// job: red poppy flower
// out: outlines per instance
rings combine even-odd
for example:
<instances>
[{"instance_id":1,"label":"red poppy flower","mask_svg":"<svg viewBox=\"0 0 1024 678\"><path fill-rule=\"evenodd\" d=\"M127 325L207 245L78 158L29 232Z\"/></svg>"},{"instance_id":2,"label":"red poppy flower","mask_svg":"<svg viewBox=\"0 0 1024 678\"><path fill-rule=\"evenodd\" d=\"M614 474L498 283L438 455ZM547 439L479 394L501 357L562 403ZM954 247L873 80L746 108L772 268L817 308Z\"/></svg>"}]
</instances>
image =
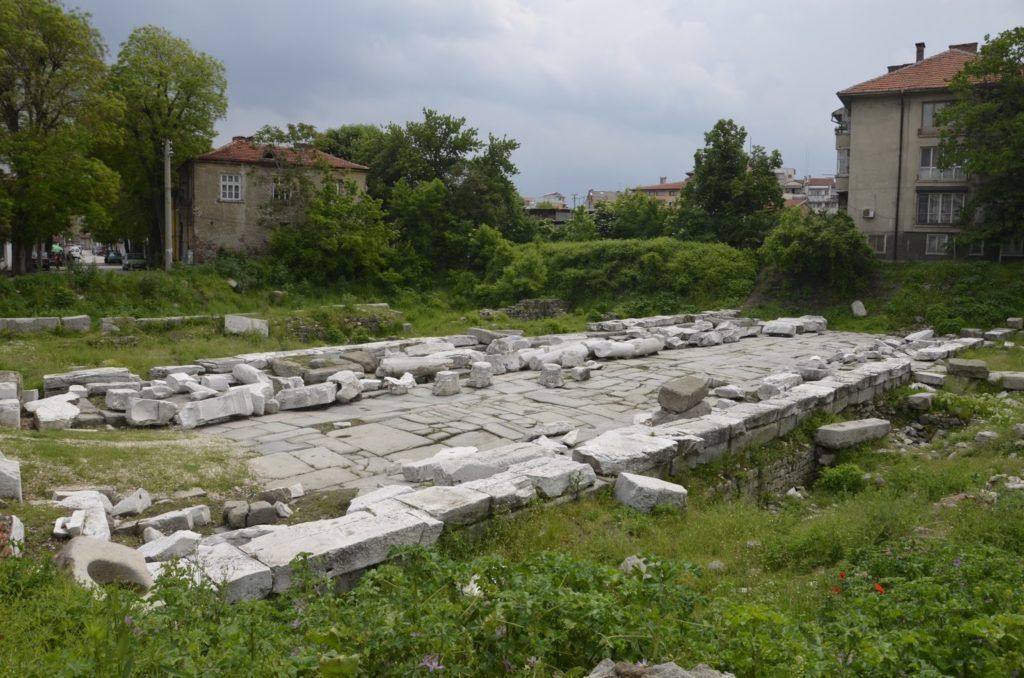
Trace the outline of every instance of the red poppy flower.
<instances>
[{"instance_id":1,"label":"red poppy flower","mask_svg":"<svg viewBox=\"0 0 1024 678\"><path fill-rule=\"evenodd\" d=\"M839 578L843 579L844 578L846 577L846 573L842 571L840 571L839 574Z\"/></svg>"},{"instance_id":2,"label":"red poppy flower","mask_svg":"<svg viewBox=\"0 0 1024 678\"><path fill-rule=\"evenodd\" d=\"M875 582L874 585L875 590L880 594L884 594L885 590L879 583Z\"/></svg>"},{"instance_id":3,"label":"red poppy flower","mask_svg":"<svg viewBox=\"0 0 1024 678\"><path fill-rule=\"evenodd\" d=\"M832 593L834 594L838 594L841 592L841 588L838 586L836 586L832 588Z\"/></svg>"}]
</instances>

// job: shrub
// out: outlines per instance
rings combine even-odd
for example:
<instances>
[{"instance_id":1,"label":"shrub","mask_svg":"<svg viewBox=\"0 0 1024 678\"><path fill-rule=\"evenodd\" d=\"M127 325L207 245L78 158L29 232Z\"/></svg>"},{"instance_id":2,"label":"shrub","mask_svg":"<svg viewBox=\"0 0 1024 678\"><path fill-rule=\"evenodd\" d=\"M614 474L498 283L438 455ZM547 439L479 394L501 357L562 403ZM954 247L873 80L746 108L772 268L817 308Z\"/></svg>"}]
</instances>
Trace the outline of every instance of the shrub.
<instances>
[{"instance_id":1,"label":"shrub","mask_svg":"<svg viewBox=\"0 0 1024 678\"><path fill-rule=\"evenodd\" d=\"M813 213L805 216L795 209L785 211L778 226L768 236L759 252L766 266L797 283L806 286L824 285L836 292L851 292L862 288L877 266L877 261L864 236L856 230L850 217L845 214L828 215Z\"/></svg>"},{"instance_id":2,"label":"shrub","mask_svg":"<svg viewBox=\"0 0 1024 678\"><path fill-rule=\"evenodd\" d=\"M658 303L636 307L665 312L739 304L752 289L756 275L756 261L752 254L717 243L682 242L669 237L645 240L633 239L546 243L537 243L516 247L512 263L505 267L498 278L480 286L479 291L484 300L496 304L514 303L527 291L532 296L541 295L561 298L572 305L587 308L612 305L622 299L641 300L659 299Z\"/></svg>"},{"instance_id":3,"label":"shrub","mask_svg":"<svg viewBox=\"0 0 1024 678\"><path fill-rule=\"evenodd\" d=\"M815 485L828 492L839 494L851 494L862 491L866 485L863 469L855 464L845 463L824 470Z\"/></svg>"}]
</instances>

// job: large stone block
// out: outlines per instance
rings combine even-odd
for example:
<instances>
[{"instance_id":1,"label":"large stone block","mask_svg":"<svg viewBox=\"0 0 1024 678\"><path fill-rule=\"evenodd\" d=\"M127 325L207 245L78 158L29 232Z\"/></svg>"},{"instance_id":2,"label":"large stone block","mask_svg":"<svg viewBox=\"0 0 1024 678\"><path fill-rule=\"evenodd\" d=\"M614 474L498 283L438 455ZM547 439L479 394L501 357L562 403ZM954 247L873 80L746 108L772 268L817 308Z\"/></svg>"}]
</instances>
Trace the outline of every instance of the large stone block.
<instances>
[{"instance_id":1,"label":"large stone block","mask_svg":"<svg viewBox=\"0 0 1024 678\"><path fill-rule=\"evenodd\" d=\"M126 420L129 425L138 427L151 426L161 426L169 424L178 411L178 406L169 401L138 398L129 401L126 411Z\"/></svg>"},{"instance_id":2,"label":"large stone block","mask_svg":"<svg viewBox=\"0 0 1024 678\"><path fill-rule=\"evenodd\" d=\"M325 382L296 388L280 390L276 395L281 410L299 409L327 405L336 401L337 384L332 382Z\"/></svg>"},{"instance_id":3,"label":"large stone block","mask_svg":"<svg viewBox=\"0 0 1024 678\"><path fill-rule=\"evenodd\" d=\"M487 494L460 486L431 487L398 496L396 500L424 512L446 524L459 525L468 525L486 518L489 513L491 497Z\"/></svg>"},{"instance_id":4,"label":"large stone block","mask_svg":"<svg viewBox=\"0 0 1024 678\"><path fill-rule=\"evenodd\" d=\"M7 330L18 333L26 333L44 331L54 331L59 325L61 320L57 317L28 317L26 318L0 318L0 330Z\"/></svg>"},{"instance_id":5,"label":"large stone block","mask_svg":"<svg viewBox=\"0 0 1024 678\"><path fill-rule=\"evenodd\" d=\"M161 532L166 533L183 530L191 530L195 527L193 514L187 510L182 509L168 512L138 521L136 528L140 533L148 527L158 530Z\"/></svg>"},{"instance_id":6,"label":"large stone block","mask_svg":"<svg viewBox=\"0 0 1024 678\"><path fill-rule=\"evenodd\" d=\"M113 506L110 512L112 516L117 517L140 514L152 505L152 501L148 492L144 488L140 488L123 498L120 502Z\"/></svg>"},{"instance_id":7,"label":"large stone block","mask_svg":"<svg viewBox=\"0 0 1024 678\"><path fill-rule=\"evenodd\" d=\"M148 542L137 549L147 562L160 562L188 556L195 552L201 539L201 534L188 530L180 530L171 534Z\"/></svg>"},{"instance_id":8,"label":"large stone block","mask_svg":"<svg viewBox=\"0 0 1024 678\"><path fill-rule=\"evenodd\" d=\"M454 363L450 358L426 357L389 356L381 360L378 370L379 376L388 376L399 379L404 373L410 373L417 378L425 378L434 376L438 372L451 369Z\"/></svg>"},{"instance_id":9,"label":"large stone block","mask_svg":"<svg viewBox=\"0 0 1024 678\"><path fill-rule=\"evenodd\" d=\"M448 370L439 372L435 376L435 380L432 389L432 394L436 396L449 396L458 394L460 390L459 376L458 372Z\"/></svg>"},{"instance_id":10,"label":"large stone block","mask_svg":"<svg viewBox=\"0 0 1024 678\"><path fill-rule=\"evenodd\" d=\"M358 375L354 372L350 370L343 370L333 373L326 381L336 383L338 386L335 398L338 403L348 403L354 400L360 396L363 390L363 385Z\"/></svg>"},{"instance_id":11,"label":"large stone block","mask_svg":"<svg viewBox=\"0 0 1024 678\"><path fill-rule=\"evenodd\" d=\"M22 485L20 467L20 461L6 457L0 452L0 499L12 499L20 502L23 500L22 493Z\"/></svg>"},{"instance_id":12,"label":"large stone block","mask_svg":"<svg viewBox=\"0 0 1024 678\"><path fill-rule=\"evenodd\" d=\"M778 320L765 323L762 329L762 333L769 336L792 337L797 334L797 325L794 323Z\"/></svg>"},{"instance_id":13,"label":"large stone block","mask_svg":"<svg viewBox=\"0 0 1024 678\"><path fill-rule=\"evenodd\" d=\"M990 382L1008 391L1024 391L1024 372L998 371L1000 372L992 372L989 377Z\"/></svg>"},{"instance_id":14,"label":"large stone block","mask_svg":"<svg viewBox=\"0 0 1024 678\"><path fill-rule=\"evenodd\" d=\"M0 400L14 399L21 401L23 392L23 380L20 372L7 370L0 370Z\"/></svg>"},{"instance_id":15,"label":"large stone block","mask_svg":"<svg viewBox=\"0 0 1024 678\"><path fill-rule=\"evenodd\" d=\"M704 399L708 394L708 383L706 378L690 375L669 381L660 388L658 396L659 405L668 412L680 413L688 411Z\"/></svg>"},{"instance_id":16,"label":"large stone block","mask_svg":"<svg viewBox=\"0 0 1024 678\"><path fill-rule=\"evenodd\" d=\"M44 399L36 402L45 404L35 408L33 415L36 428L41 431L52 430L60 430L70 428L80 413L80 409L69 402L50 399Z\"/></svg>"},{"instance_id":17,"label":"large stone block","mask_svg":"<svg viewBox=\"0 0 1024 678\"><path fill-rule=\"evenodd\" d=\"M238 388L229 391L223 395L185 404L177 413L178 420L182 428L190 429L238 416L252 416L254 407L252 391L248 388Z\"/></svg>"},{"instance_id":18,"label":"large stone block","mask_svg":"<svg viewBox=\"0 0 1024 678\"><path fill-rule=\"evenodd\" d=\"M441 486L456 485L464 482L485 478L507 470L511 465L538 458L552 456L553 452L547 446L534 442L516 443L486 450L469 453L453 450L443 455L437 455L438 460L434 467L433 479L435 484Z\"/></svg>"},{"instance_id":19,"label":"large stone block","mask_svg":"<svg viewBox=\"0 0 1024 678\"><path fill-rule=\"evenodd\" d=\"M983 360L979 360L950 358L947 365L947 374L981 380L987 379L989 375L989 369L987 363Z\"/></svg>"},{"instance_id":20,"label":"large stone block","mask_svg":"<svg viewBox=\"0 0 1024 678\"><path fill-rule=\"evenodd\" d=\"M131 399L140 398L140 391L135 389L117 388L107 389L105 396L105 402L107 409L120 412L125 412Z\"/></svg>"},{"instance_id":21,"label":"large stone block","mask_svg":"<svg viewBox=\"0 0 1024 678\"><path fill-rule=\"evenodd\" d=\"M280 593L291 587L293 575L292 562L302 554L307 554L306 563L315 572L331 578L359 571L384 561L392 547L399 545L417 544L429 547L435 543L443 528L443 523L419 511L410 508L379 515L366 511L361 511L338 518L301 523L284 527L264 536L258 537L241 546L241 550L270 568L273 576L273 590Z\"/></svg>"},{"instance_id":22,"label":"large stone block","mask_svg":"<svg viewBox=\"0 0 1024 678\"><path fill-rule=\"evenodd\" d=\"M815 442L821 447L828 449L841 449L850 447L886 436L890 430L890 422L882 419L873 418L867 419L850 421L827 425L820 428L815 432Z\"/></svg>"},{"instance_id":23,"label":"large stone block","mask_svg":"<svg viewBox=\"0 0 1024 678\"><path fill-rule=\"evenodd\" d=\"M563 456L556 456L545 458L539 458L509 466L508 473L521 475L529 479L539 496L548 499L553 499L571 492L575 493L592 486L596 481L596 475L592 467L587 464L575 461Z\"/></svg>"},{"instance_id":24,"label":"large stone block","mask_svg":"<svg viewBox=\"0 0 1024 678\"><path fill-rule=\"evenodd\" d=\"M5 428L20 429L21 423L21 404L19 400L14 398L10 399L0 399L0 428Z\"/></svg>"},{"instance_id":25,"label":"large stone block","mask_svg":"<svg viewBox=\"0 0 1024 678\"><path fill-rule=\"evenodd\" d=\"M224 316L224 332L227 334L235 334L254 333L265 337L269 336L269 324L267 320L240 315L233 315L229 314Z\"/></svg>"},{"instance_id":26,"label":"large stone block","mask_svg":"<svg viewBox=\"0 0 1024 678\"><path fill-rule=\"evenodd\" d=\"M687 491L683 486L647 476L624 473L618 476L615 485L615 493L616 499L625 505L643 512L649 512L655 507L661 505L667 505L685 509L687 505Z\"/></svg>"},{"instance_id":27,"label":"large stone block","mask_svg":"<svg viewBox=\"0 0 1024 678\"><path fill-rule=\"evenodd\" d=\"M464 483L461 487L481 492L491 497L491 511L496 514L510 512L527 506L537 498L537 491L532 480L523 474L506 471L489 477Z\"/></svg>"},{"instance_id":28,"label":"large stone block","mask_svg":"<svg viewBox=\"0 0 1024 678\"><path fill-rule=\"evenodd\" d=\"M230 543L222 542L211 545L200 545L190 560L198 566L203 576L210 581L221 590L229 603L266 598L273 588L274 580L270 567L261 563Z\"/></svg>"},{"instance_id":29,"label":"large stone block","mask_svg":"<svg viewBox=\"0 0 1024 678\"><path fill-rule=\"evenodd\" d=\"M668 465L679 453L679 442L674 438L647 434L629 429L616 429L603 433L573 449L573 460L589 464L597 474L607 476L627 472L644 472Z\"/></svg>"},{"instance_id":30,"label":"large stone block","mask_svg":"<svg viewBox=\"0 0 1024 678\"><path fill-rule=\"evenodd\" d=\"M67 332L90 332L92 325L90 316L86 315L77 315L75 316L66 316L60 318L60 325L63 330Z\"/></svg>"},{"instance_id":31,"label":"large stone block","mask_svg":"<svg viewBox=\"0 0 1024 678\"><path fill-rule=\"evenodd\" d=\"M44 375L44 396L48 397L54 395L66 392L71 385L85 385L91 383L127 382L137 377L126 368L107 367L70 371L72 372Z\"/></svg>"}]
</instances>

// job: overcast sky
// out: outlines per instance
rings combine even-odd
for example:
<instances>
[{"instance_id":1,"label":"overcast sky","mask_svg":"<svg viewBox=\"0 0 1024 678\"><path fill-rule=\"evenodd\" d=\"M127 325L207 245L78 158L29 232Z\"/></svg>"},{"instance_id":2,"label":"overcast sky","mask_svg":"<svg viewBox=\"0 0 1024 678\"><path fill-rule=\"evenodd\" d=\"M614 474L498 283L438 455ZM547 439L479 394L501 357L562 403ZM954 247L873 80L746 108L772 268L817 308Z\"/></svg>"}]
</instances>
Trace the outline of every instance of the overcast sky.
<instances>
[{"instance_id":1,"label":"overcast sky","mask_svg":"<svg viewBox=\"0 0 1024 678\"><path fill-rule=\"evenodd\" d=\"M463 117L485 137L488 131L518 139L516 185L525 196L553 191L584 196L588 189L614 189L683 178L705 133L719 118L730 117L747 128L754 143L781 150L785 162L802 176L834 173L834 142L830 114L839 104L834 92L885 72L885 66L914 60L914 42L927 42L926 56L944 50L949 44L974 41L1024 23L1024 0L791 0L785 3L760 0L290 0L65 0L92 14L114 57L131 30L147 23L161 26L225 63L229 87L229 115L217 125L219 144L267 125L305 121L322 129L348 123L399 123L420 118L424 106Z\"/></svg>"}]
</instances>

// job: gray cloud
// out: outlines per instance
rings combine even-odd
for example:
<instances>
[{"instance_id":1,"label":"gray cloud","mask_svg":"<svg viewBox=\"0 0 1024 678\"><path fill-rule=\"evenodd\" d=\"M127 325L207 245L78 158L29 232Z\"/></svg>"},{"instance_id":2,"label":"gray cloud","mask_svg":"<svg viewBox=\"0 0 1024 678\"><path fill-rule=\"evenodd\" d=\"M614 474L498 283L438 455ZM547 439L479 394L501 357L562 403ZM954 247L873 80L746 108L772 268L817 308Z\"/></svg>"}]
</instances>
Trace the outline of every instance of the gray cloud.
<instances>
[{"instance_id":1,"label":"gray cloud","mask_svg":"<svg viewBox=\"0 0 1024 678\"><path fill-rule=\"evenodd\" d=\"M1019 0L932 1L888 0L794 0L784 4L750 0L647 0L635 4L613 0L298 0L287 3L264 0L179 0L169 4L132 0L82 0L114 53L134 26L158 24L226 63L230 102L228 118L217 125L221 141L268 124L304 121L322 128L355 122L387 123L417 119L423 106L466 117L478 130L514 137L523 145L514 158L521 171L516 183L525 195L557 190L567 194L656 182L661 175L678 178L691 168L693 153L717 118L730 117L746 127L754 143L782 151L786 164L811 175L833 172L834 154L830 112L838 106L835 91L880 74L887 65L912 60L915 41L927 41L930 55L952 43L978 40L1022 23L1024 9Z\"/></svg>"}]
</instances>

